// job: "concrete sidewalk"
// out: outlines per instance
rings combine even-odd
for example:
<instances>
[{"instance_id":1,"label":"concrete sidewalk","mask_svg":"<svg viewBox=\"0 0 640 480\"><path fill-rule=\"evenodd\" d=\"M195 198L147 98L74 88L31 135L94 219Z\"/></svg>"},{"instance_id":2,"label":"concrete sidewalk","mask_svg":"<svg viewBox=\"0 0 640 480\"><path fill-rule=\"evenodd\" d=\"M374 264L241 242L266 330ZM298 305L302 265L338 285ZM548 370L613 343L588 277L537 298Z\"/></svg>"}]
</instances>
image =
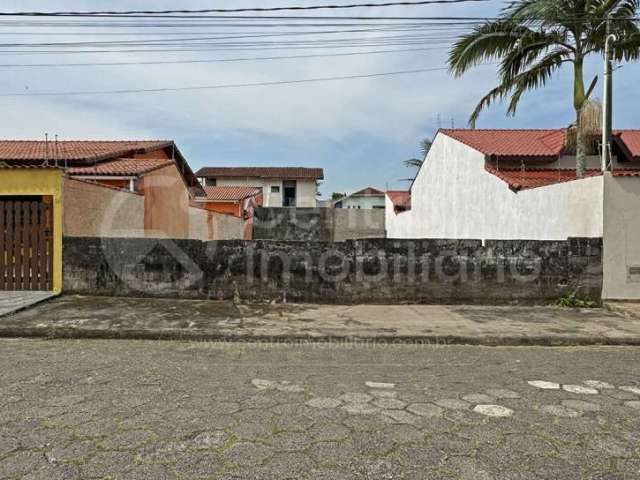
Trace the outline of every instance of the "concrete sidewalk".
<instances>
[{"instance_id":1,"label":"concrete sidewalk","mask_svg":"<svg viewBox=\"0 0 640 480\"><path fill-rule=\"evenodd\" d=\"M63 296L28 310L0 318L0 336L9 337L161 339L252 341L335 341L451 343L492 345L640 345L640 318L607 309L565 309L553 307L519 307L408 305L367 305L345 306L296 304L278 305L235 305L229 302L99 297Z\"/></svg>"},{"instance_id":2,"label":"concrete sidewalk","mask_svg":"<svg viewBox=\"0 0 640 480\"><path fill-rule=\"evenodd\" d=\"M55 296L55 293L46 291L0 291L0 317L26 309Z\"/></svg>"}]
</instances>

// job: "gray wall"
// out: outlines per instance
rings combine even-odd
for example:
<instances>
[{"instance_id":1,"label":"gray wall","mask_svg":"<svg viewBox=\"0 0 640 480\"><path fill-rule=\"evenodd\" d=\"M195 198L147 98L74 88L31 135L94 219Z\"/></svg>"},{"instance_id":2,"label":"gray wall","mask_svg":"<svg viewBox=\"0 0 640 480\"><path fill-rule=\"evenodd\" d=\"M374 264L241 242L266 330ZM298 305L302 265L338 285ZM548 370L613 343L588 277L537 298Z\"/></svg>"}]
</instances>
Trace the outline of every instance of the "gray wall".
<instances>
[{"instance_id":1,"label":"gray wall","mask_svg":"<svg viewBox=\"0 0 640 480\"><path fill-rule=\"evenodd\" d=\"M385 228L385 217L384 210L377 210L318 208L258 208L255 212L253 232L256 240L314 241L340 242L351 239L376 238L382 238L386 237Z\"/></svg>"},{"instance_id":2,"label":"gray wall","mask_svg":"<svg viewBox=\"0 0 640 480\"><path fill-rule=\"evenodd\" d=\"M286 301L332 303L526 303L551 301L571 292L599 299L602 286L601 239L571 239L567 241L487 241L485 245L476 240L362 240L337 243L291 241L216 241L66 237L64 241L64 290L69 293L109 295L228 299L247 301Z\"/></svg>"},{"instance_id":3,"label":"gray wall","mask_svg":"<svg viewBox=\"0 0 640 480\"><path fill-rule=\"evenodd\" d=\"M604 176L604 232L603 236L604 244L604 275L603 298L610 300L640 300L640 180L636 177L614 177L607 172Z\"/></svg>"}]
</instances>

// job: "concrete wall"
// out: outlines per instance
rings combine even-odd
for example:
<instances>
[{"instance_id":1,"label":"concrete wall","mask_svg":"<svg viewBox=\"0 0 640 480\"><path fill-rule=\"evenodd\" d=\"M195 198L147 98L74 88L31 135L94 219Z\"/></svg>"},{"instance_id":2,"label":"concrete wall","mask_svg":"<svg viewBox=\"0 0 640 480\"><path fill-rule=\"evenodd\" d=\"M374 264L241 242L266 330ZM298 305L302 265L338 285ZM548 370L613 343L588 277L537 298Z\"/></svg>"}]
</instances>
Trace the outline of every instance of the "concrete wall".
<instances>
[{"instance_id":1,"label":"concrete wall","mask_svg":"<svg viewBox=\"0 0 640 480\"><path fill-rule=\"evenodd\" d=\"M362 240L331 244L320 242L224 241L203 242L192 240L150 239L122 239L65 237L64 288L69 293L190 298L239 299L246 301L289 301L331 303L516 303L549 302L569 293L598 298L602 287L601 240L573 239L567 241L489 241L483 246L479 240Z\"/></svg>"},{"instance_id":2,"label":"concrete wall","mask_svg":"<svg viewBox=\"0 0 640 480\"><path fill-rule=\"evenodd\" d=\"M250 186L262 188L264 196L263 201L263 206L276 208L283 206L283 179L245 178L216 178L217 186ZM312 180L297 180L297 207L311 208L316 207L316 197L317 189L316 182ZM273 186L278 187L280 191L276 193L271 191Z\"/></svg>"},{"instance_id":3,"label":"concrete wall","mask_svg":"<svg viewBox=\"0 0 640 480\"><path fill-rule=\"evenodd\" d=\"M199 240L243 240L245 221L241 218L230 215L209 211L202 208L190 207L189 212L190 229L189 238Z\"/></svg>"},{"instance_id":4,"label":"concrete wall","mask_svg":"<svg viewBox=\"0 0 640 480\"><path fill-rule=\"evenodd\" d=\"M334 209L330 208L256 208L253 231L255 240L319 241L338 242L350 239L385 238L385 215L383 210Z\"/></svg>"},{"instance_id":5,"label":"concrete wall","mask_svg":"<svg viewBox=\"0 0 640 480\"><path fill-rule=\"evenodd\" d=\"M368 209L364 210L350 209L331 209L331 214L333 218L333 232L332 241L340 241L357 239L376 238L386 238L385 223L385 211L381 209Z\"/></svg>"},{"instance_id":6,"label":"concrete wall","mask_svg":"<svg viewBox=\"0 0 640 480\"><path fill-rule=\"evenodd\" d=\"M634 177L614 177L609 173L604 176L604 254L603 267L604 271L603 298L614 300L640 300L640 178Z\"/></svg>"},{"instance_id":7,"label":"concrete wall","mask_svg":"<svg viewBox=\"0 0 640 480\"><path fill-rule=\"evenodd\" d=\"M151 172L143 177L139 184L139 189L144 196L145 210L144 224L146 236L156 236L174 238L189 238L189 193L182 177L174 164Z\"/></svg>"},{"instance_id":8,"label":"concrete wall","mask_svg":"<svg viewBox=\"0 0 640 480\"><path fill-rule=\"evenodd\" d=\"M594 177L513 193L504 182L484 169L485 158L483 154L441 133L436 139L412 187L412 210L396 215L391 207L386 209L386 227L389 238L481 238L561 240L571 237L602 237L602 222L603 182L602 177Z\"/></svg>"},{"instance_id":9,"label":"concrete wall","mask_svg":"<svg viewBox=\"0 0 640 480\"><path fill-rule=\"evenodd\" d=\"M145 236L144 223L144 197L139 194L108 187L98 184L67 178L63 178L63 233L67 236L128 237L138 237Z\"/></svg>"}]
</instances>

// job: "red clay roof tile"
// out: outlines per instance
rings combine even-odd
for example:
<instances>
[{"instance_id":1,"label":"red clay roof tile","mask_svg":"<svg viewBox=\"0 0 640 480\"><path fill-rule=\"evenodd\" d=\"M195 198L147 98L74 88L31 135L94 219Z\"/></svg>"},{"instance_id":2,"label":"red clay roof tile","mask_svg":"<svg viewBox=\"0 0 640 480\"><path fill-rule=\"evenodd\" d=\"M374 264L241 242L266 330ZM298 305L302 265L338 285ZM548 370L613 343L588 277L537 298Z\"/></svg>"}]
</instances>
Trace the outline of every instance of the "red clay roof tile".
<instances>
[{"instance_id":1,"label":"red clay roof tile","mask_svg":"<svg viewBox=\"0 0 640 480\"><path fill-rule=\"evenodd\" d=\"M72 175L103 176L134 176L143 174L172 164L172 160L162 159L117 159L119 160L106 161L92 166L72 167L68 168L67 172Z\"/></svg>"},{"instance_id":2,"label":"red clay roof tile","mask_svg":"<svg viewBox=\"0 0 640 480\"><path fill-rule=\"evenodd\" d=\"M40 140L36 141L30 140L0 140L0 161L14 162L23 161L48 161L53 165L55 158L61 161L100 160L123 157L132 152L153 150L171 145L171 141L157 140L133 141L60 141L56 142L52 141L47 142Z\"/></svg>"},{"instance_id":3,"label":"red clay roof tile","mask_svg":"<svg viewBox=\"0 0 640 480\"><path fill-rule=\"evenodd\" d=\"M219 187L204 187L206 195L202 200L217 201L239 201L254 196L260 195L262 192L262 188L235 186L224 187Z\"/></svg>"},{"instance_id":4,"label":"red clay roof tile","mask_svg":"<svg viewBox=\"0 0 640 480\"><path fill-rule=\"evenodd\" d=\"M387 191L386 194L389 198L393 205L396 212L408 210L411 208L411 191L391 191Z\"/></svg>"},{"instance_id":5,"label":"red clay roof tile","mask_svg":"<svg viewBox=\"0 0 640 480\"><path fill-rule=\"evenodd\" d=\"M563 150L566 138L566 129L526 130L501 130L495 129L491 130L469 129L441 129L440 132L463 143L468 146L484 154L502 157L559 157Z\"/></svg>"},{"instance_id":6,"label":"red clay roof tile","mask_svg":"<svg viewBox=\"0 0 640 480\"><path fill-rule=\"evenodd\" d=\"M640 160L640 130L622 130L614 132L614 133L623 143L633 158Z\"/></svg>"},{"instance_id":7,"label":"red clay roof tile","mask_svg":"<svg viewBox=\"0 0 640 480\"><path fill-rule=\"evenodd\" d=\"M319 180L324 179L324 173L322 168L283 167L203 167L195 173L199 177L222 178L228 177L239 178L274 178L297 179L306 179Z\"/></svg>"},{"instance_id":8,"label":"red clay roof tile","mask_svg":"<svg viewBox=\"0 0 640 480\"><path fill-rule=\"evenodd\" d=\"M488 164L485 168L488 172L496 176L508 184L511 189L516 191L536 188L569 181L577 180L576 171L569 169L528 169L524 170L518 169L498 169ZM601 175L601 170L589 170L585 173L585 177L589 177Z\"/></svg>"}]
</instances>

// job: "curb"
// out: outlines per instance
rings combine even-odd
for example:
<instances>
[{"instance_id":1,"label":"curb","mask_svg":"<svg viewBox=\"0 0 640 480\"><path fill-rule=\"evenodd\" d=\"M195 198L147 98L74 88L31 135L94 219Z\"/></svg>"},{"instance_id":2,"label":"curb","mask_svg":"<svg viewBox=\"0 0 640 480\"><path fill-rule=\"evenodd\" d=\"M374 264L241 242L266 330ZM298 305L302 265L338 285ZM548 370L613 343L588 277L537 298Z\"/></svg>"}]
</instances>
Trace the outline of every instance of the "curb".
<instances>
[{"instance_id":1,"label":"curb","mask_svg":"<svg viewBox=\"0 0 640 480\"><path fill-rule=\"evenodd\" d=\"M495 347L506 346L532 346L555 347L584 346L640 346L640 337L613 337L564 335L550 336L501 336L497 335L473 336L446 335L440 336L397 336L393 337L373 336L324 335L320 336L298 335L234 335L204 332L125 330L112 331L100 329L43 328L8 327L0 329L0 338L84 339L121 340L149 340L239 343L290 344L324 344L402 345L444 346L451 345L465 345Z\"/></svg>"}]
</instances>

